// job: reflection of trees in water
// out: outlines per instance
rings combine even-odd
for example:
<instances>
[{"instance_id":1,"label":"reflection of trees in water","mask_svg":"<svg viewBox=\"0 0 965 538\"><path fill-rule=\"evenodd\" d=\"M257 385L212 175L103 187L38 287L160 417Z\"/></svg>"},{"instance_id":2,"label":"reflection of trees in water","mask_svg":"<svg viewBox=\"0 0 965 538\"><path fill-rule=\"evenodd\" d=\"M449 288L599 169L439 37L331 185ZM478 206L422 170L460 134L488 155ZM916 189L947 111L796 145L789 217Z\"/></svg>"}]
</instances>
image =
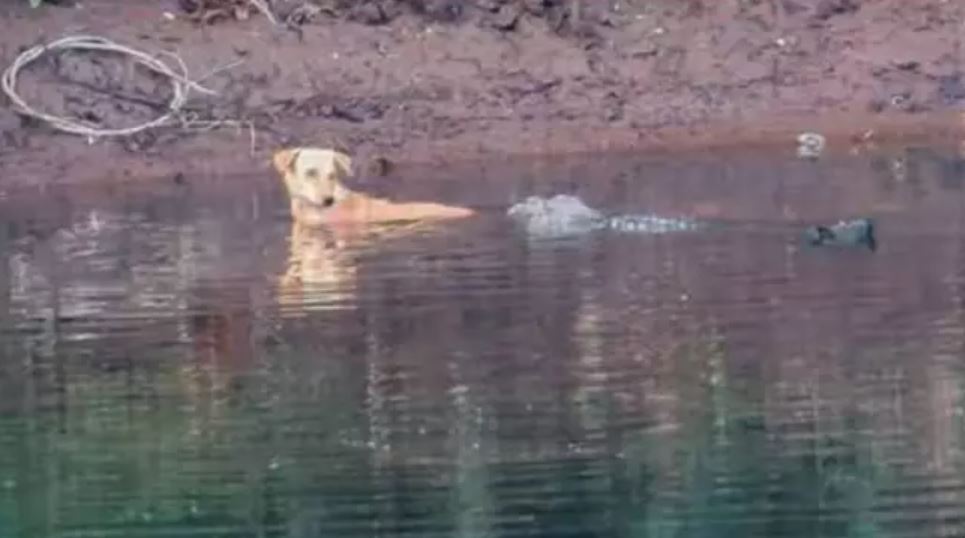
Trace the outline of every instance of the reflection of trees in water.
<instances>
[{"instance_id":1,"label":"reflection of trees in water","mask_svg":"<svg viewBox=\"0 0 965 538\"><path fill-rule=\"evenodd\" d=\"M912 238L892 242L889 252L871 262L832 258L792 250L783 255L780 240L755 239L755 280L741 283L742 271L734 271L734 265L746 263L741 245L727 245L730 259L694 272L690 279L699 318L712 322L723 346L727 400L742 402L743 414L730 410L729 441L719 445L708 439L689 449L701 463L693 469L710 475L698 491L711 492L718 520L727 513L734 523L775 520L810 506L818 517L812 521L826 529L869 524L880 517L870 509L901 493L910 477L920 472L930 476L916 496L929 498L929 481L937 485L963 462L938 471L922 455L931 449L960 451L962 436L953 439L927 431L929 423L945 421L961 405L948 399L936 407L922 406L941 385L951 385L958 394L961 377L943 368L933 345L962 344L961 330L935 332L936 315L951 307L941 282L962 269L945 244L924 244ZM739 513L753 504L742 499L759 496L760 512ZM719 417L724 410L716 400L706 407ZM714 429L696 428L698 433Z\"/></svg>"},{"instance_id":2,"label":"reflection of trees in water","mask_svg":"<svg viewBox=\"0 0 965 538\"><path fill-rule=\"evenodd\" d=\"M430 261L404 246L373 254L353 272L354 307L318 309L318 298L306 297L305 315L273 303L269 277L255 285L243 277L208 278L239 264L222 245L247 232L208 225L138 230L69 248L92 264L55 265L39 250L4 264L0 319L32 336L0 342L5 359L0 365L0 510L39 533L103 527L222 528L237 534L305 536L413 532L470 535L505 533L782 535L898 532L913 524L920 534L957 533L964 440L961 428L962 275L965 268L957 238L929 243L897 233L873 256L801 250L784 230L655 238L610 238L544 248L502 243L469 257ZM99 265L119 252L126 265Z\"/></svg>"},{"instance_id":3,"label":"reflection of trees in water","mask_svg":"<svg viewBox=\"0 0 965 538\"><path fill-rule=\"evenodd\" d=\"M219 254L200 250L218 244L211 229L155 226L139 229L140 224L104 213L94 226L88 219L42 240L5 243L2 328L18 338L4 338L3 355L7 373L0 382L0 408L3 414L0 479L6 515L20 514L20 529L46 536L90 526L100 529L152 526L162 523L201 524L213 516L220 526L233 517L237 525L246 525L255 497L247 478L261 473L253 458L243 456L250 447L249 432L224 427L225 415L238 413L229 390L217 385L218 375L204 381L180 375L192 369L191 354L204 355L204 349L192 348L190 288L206 271L197 261L209 262ZM196 389L205 383L209 391L199 395ZM204 486L212 476L217 487ZM212 349L224 344L212 340ZM228 353L244 351L235 346Z\"/></svg>"}]
</instances>

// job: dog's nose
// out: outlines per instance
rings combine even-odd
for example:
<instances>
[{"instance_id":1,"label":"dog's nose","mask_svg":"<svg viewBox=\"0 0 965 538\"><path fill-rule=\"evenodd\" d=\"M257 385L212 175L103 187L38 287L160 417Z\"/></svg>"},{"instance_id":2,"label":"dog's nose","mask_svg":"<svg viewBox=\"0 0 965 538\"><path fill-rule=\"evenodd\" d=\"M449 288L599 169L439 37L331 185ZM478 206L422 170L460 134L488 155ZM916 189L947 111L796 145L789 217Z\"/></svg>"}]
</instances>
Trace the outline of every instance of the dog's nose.
<instances>
[{"instance_id":1,"label":"dog's nose","mask_svg":"<svg viewBox=\"0 0 965 538\"><path fill-rule=\"evenodd\" d=\"M334 205L335 201L334 197L329 196L322 199L322 205L325 207L329 207L333 205Z\"/></svg>"}]
</instances>

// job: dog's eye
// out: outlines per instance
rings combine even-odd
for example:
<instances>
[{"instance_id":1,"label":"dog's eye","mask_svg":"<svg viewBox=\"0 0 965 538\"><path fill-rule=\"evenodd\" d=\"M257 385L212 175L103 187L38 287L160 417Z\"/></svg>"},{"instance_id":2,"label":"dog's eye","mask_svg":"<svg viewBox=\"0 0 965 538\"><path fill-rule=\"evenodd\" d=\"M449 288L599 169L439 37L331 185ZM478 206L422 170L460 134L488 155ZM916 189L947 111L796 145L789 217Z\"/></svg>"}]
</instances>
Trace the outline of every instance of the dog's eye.
<instances>
[{"instance_id":1,"label":"dog's eye","mask_svg":"<svg viewBox=\"0 0 965 538\"><path fill-rule=\"evenodd\" d=\"M312 179L318 179L319 175L318 170L315 168L311 168L307 170L306 170L305 174L307 178Z\"/></svg>"}]
</instances>

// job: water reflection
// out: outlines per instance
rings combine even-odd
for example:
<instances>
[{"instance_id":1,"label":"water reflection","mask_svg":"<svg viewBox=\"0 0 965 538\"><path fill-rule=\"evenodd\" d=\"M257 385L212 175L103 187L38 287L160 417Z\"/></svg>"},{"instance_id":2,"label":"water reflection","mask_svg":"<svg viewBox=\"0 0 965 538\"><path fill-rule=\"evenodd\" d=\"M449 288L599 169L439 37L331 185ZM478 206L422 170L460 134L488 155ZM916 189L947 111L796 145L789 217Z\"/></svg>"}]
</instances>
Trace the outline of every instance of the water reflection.
<instances>
[{"instance_id":1,"label":"water reflection","mask_svg":"<svg viewBox=\"0 0 965 538\"><path fill-rule=\"evenodd\" d=\"M965 348L965 215L956 191L946 191L955 158L921 150L900 157L917 160L914 182L883 184L885 169L864 158L809 164L762 159L674 162L609 161L597 182L576 182L561 172L499 187L482 180L483 197L518 189L544 194L558 184L577 184L593 206L712 216L725 224L702 233L658 236L600 235L578 241L525 242L499 216L474 226L374 237L300 230L265 208L285 205L272 191L144 194L74 202L67 212L47 212L26 194L0 211L0 534L12 536L689 536L941 536L962 534L965 504L962 353ZM879 220L882 247L876 252L808 250L800 239L803 223L870 213Z\"/></svg>"},{"instance_id":2,"label":"water reflection","mask_svg":"<svg viewBox=\"0 0 965 538\"><path fill-rule=\"evenodd\" d=\"M354 237L340 237L329 228L312 229L293 223L289 237L290 251L287 268L280 281L279 303L299 307L307 307L312 297L325 299L323 304L353 305L356 288L357 261L355 244L364 243L364 238Z\"/></svg>"}]
</instances>

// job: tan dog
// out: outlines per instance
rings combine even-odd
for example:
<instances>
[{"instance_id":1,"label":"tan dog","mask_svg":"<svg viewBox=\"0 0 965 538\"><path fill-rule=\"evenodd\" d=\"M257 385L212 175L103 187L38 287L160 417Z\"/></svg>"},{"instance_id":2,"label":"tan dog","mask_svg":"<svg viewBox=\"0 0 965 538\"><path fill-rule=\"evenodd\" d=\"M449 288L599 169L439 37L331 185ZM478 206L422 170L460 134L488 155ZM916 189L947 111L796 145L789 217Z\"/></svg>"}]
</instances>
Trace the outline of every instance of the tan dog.
<instances>
[{"instance_id":1,"label":"tan dog","mask_svg":"<svg viewBox=\"0 0 965 538\"><path fill-rule=\"evenodd\" d=\"M298 223L311 227L330 225L372 223L387 224L461 218L475 214L471 209L424 202L401 203L375 197L349 189L342 181L352 174L352 159L345 154L331 149L305 148L293 148L277 151L273 157L273 164L281 176L290 197L292 217Z\"/></svg>"},{"instance_id":2,"label":"tan dog","mask_svg":"<svg viewBox=\"0 0 965 538\"><path fill-rule=\"evenodd\" d=\"M280 150L273 155L273 164L280 174L289 195L293 220L290 236L290 256L285 274L280 278L279 301L284 307L295 309L291 312L331 307L342 308L351 305L357 286L359 255L362 250L379 242L406 235L444 219L467 217L475 213L470 209L430 203L398 203L364 194L348 188L342 181L352 174L352 159L346 155L332 149L295 148ZM358 224L405 224L399 226L369 228Z\"/></svg>"}]
</instances>

